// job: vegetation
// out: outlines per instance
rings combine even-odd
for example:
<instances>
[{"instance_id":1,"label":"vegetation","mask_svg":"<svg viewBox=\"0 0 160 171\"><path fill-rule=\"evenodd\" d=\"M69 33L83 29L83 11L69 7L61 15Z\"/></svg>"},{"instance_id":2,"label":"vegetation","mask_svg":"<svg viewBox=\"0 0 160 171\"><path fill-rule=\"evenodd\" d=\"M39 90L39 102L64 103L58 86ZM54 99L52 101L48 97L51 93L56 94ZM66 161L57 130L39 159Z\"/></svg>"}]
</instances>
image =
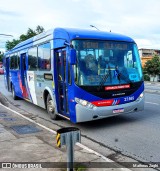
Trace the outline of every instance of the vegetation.
<instances>
[{"instance_id":1,"label":"vegetation","mask_svg":"<svg viewBox=\"0 0 160 171\"><path fill-rule=\"evenodd\" d=\"M144 74L144 81L150 81L150 76L146 74Z\"/></svg>"},{"instance_id":2,"label":"vegetation","mask_svg":"<svg viewBox=\"0 0 160 171\"><path fill-rule=\"evenodd\" d=\"M20 35L19 39L15 40L17 39L13 39L12 41L7 41L6 44L6 50L9 50L16 46L17 44L32 37L41 33L44 32L44 28L43 27L38 25L35 30L34 30L30 28L29 27L26 34L24 34Z\"/></svg>"},{"instance_id":3,"label":"vegetation","mask_svg":"<svg viewBox=\"0 0 160 171\"><path fill-rule=\"evenodd\" d=\"M144 72L148 75L154 76L153 77L154 79L153 78L153 82L155 78L157 76L155 75L160 75L160 56L156 55L152 58L152 59L147 61L144 67Z\"/></svg>"}]
</instances>

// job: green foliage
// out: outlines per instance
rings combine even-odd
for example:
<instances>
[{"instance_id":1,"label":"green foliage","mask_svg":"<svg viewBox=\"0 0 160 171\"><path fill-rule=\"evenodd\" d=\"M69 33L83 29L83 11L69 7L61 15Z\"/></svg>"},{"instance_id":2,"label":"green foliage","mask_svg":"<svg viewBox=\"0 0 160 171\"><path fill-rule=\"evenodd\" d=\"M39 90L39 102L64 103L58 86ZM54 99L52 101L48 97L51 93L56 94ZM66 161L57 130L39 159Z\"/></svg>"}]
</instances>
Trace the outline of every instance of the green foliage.
<instances>
[{"instance_id":1,"label":"green foliage","mask_svg":"<svg viewBox=\"0 0 160 171\"><path fill-rule=\"evenodd\" d=\"M144 77L144 81L150 81L150 79L149 75L145 74Z\"/></svg>"},{"instance_id":2,"label":"green foliage","mask_svg":"<svg viewBox=\"0 0 160 171\"><path fill-rule=\"evenodd\" d=\"M36 28L36 30L34 30L30 28L29 27L26 34L24 34L20 35L19 39L15 40L17 39L13 39L12 41L7 41L6 44L6 49L9 50L16 46L17 44L32 37L41 33L44 32L44 28L43 27L38 25Z\"/></svg>"},{"instance_id":3,"label":"green foliage","mask_svg":"<svg viewBox=\"0 0 160 171\"><path fill-rule=\"evenodd\" d=\"M45 31L43 27L38 25L36 29L36 34L39 34Z\"/></svg>"},{"instance_id":4,"label":"green foliage","mask_svg":"<svg viewBox=\"0 0 160 171\"><path fill-rule=\"evenodd\" d=\"M86 171L87 170L86 166L82 165L78 165L76 166L75 167L75 171Z\"/></svg>"},{"instance_id":5,"label":"green foliage","mask_svg":"<svg viewBox=\"0 0 160 171\"><path fill-rule=\"evenodd\" d=\"M152 58L152 59L147 61L144 67L144 71L148 74L154 77L156 77L156 75L160 75L160 56L156 55Z\"/></svg>"},{"instance_id":6,"label":"green foliage","mask_svg":"<svg viewBox=\"0 0 160 171\"><path fill-rule=\"evenodd\" d=\"M6 50L9 50L16 46L19 42L20 44L20 40L13 39L12 41L7 41L5 47L6 45Z\"/></svg>"}]
</instances>

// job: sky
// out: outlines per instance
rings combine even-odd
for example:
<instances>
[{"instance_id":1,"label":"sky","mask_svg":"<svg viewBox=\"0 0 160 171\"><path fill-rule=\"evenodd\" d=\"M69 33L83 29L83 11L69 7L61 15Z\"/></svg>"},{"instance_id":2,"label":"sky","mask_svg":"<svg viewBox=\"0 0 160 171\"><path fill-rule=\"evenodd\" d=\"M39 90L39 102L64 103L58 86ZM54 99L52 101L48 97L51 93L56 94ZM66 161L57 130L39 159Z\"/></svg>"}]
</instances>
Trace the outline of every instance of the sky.
<instances>
[{"instance_id":1,"label":"sky","mask_svg":"<svg viewBox=\"0 0 160 171\"><path fill-rule=\"evenodd\" d=\"M29 28L35 30L37 25L43 26L45 30L48 30L57 27L68 27L72 28L93 29L90 25L96 26L99 30L106 31L110 31L126 35L132 38L137 42L138 48L145 48L160 49L160 0L25 0L1 0L0 5L0 34L8 34L14 36L4 36L0 35L0 50L4 50L6 40L18 39L21 34L25 34Z\"/></svg>"}]
</instances>

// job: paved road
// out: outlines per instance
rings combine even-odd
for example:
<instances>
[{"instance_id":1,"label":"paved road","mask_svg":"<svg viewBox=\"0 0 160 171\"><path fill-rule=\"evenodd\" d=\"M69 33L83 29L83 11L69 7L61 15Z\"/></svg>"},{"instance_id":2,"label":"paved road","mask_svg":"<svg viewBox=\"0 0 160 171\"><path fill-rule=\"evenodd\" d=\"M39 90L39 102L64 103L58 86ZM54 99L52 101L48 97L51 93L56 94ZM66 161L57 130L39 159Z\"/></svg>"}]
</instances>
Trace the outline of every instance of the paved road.
<instances>
[{"instance_id":1,"label":"paved road","mask_svg":"<svg viewBox=\"0 0 160 171\"><path fill-rule=\"evenodd\" d=\"M98 143L98 146L95 147L95 151L96 150L106 156L107 156L108 150L104 150L106 146L107 147L132 158L141 161L145 161L158 162L160 159L160 116L160 95L156 94L146 93L145 111L134 113L105 119L92 122L84 123L77 124L76 126L80 128L83 136ZM58 121L50 121L49 117L45 110L31 104L22 100L13 101L10 93L5 90L2 76L0 76L0 91L12 102L18 107L23 109L32 113L36 116L43 118L45 120L49 121L47 126L51 127L49 123L53 123L60 126L75 126L75 125L66 120L62 119ZM86 144L87 142L85 140L84 144L92 147L93 149L92 143ZM156 89L159 85L155 85ZM103 150L99 147L103 147Z\"/></svg>"},{"instance_id":2,"label":"paved road","mask_svg":"<svg viewBox=\"0 0 160 171\"><path fill-rule=\"evenodd\" d=\"M148 90L160 91L160 82L151 82L153 83L150 82L146 82L145 85L145 89Z\"/></svg>"}]
</instances>

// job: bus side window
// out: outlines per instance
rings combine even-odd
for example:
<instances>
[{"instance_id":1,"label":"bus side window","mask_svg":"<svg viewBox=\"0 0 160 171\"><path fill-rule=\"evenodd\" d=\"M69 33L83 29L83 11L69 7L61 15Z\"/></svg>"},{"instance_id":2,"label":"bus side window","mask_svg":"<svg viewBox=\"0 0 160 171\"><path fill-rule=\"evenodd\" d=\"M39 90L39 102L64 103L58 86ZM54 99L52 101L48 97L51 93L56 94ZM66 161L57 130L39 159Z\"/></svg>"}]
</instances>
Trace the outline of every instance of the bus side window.
<instances>
[{"instance_id":1,"label":"bus side window","mask_svg":"<svg viewBox=\"0 0 160 171\"><path fill-rule=\"evenodd\" d=\"M20 69L20 53L17 54L18 62L17 60L18 64L18 69Z\"/></svg>"},{"instance_id":2,"label":"bus side window","mask_svg":"<svg viewBox=\"0 0 160 171\"><path fill-rule=\"evenodd\" d=\"M32 47L34 48L29 49L28 54L28 67L29 65L28 69L30 70L34 70L32 71L37 70L37 62L38 64L37 59L37 47Z\"/></svg>"},{"instance_id":3,"label":"bus side window","mask_svg":"<svg viewBox=\"0 0 160 171\"><path fill-rule=\"evenodd\" d=\"M23 58L23 69L26 70L26 57L24 53Z\"/></svg>"},{"instance_id":4,"label":"bus side window","mask_svg":"<svg viewBox=\"0 0 160 171\"><path fill-rule=\"evenodd\" d=\"M41 70L48 70L48 72L51 68L51 50L50 43L44 43L46 44L39 45L38 48L38 69Z\"/></svg>"},{"instance_id":5,"label":"bus side window","mask_svg":"<svg viewBox=\"0 0 160 171\"><path fill-rule=\"evenodd\" d=\"M10 56L10 69L13 69L14 67L14 60L13 56Z\"/></svg>"},{"instance_id":6,"label":"bus side window","mask_svg":"<svg viewBox=\"0 0 160 171\"><path fill-rule=\"evenodd\" d=\"M16 52L14 55L13 53L10 57L10 69L14 69L14 70L18 69L18 54Z\"/></svg>"}]
</instances>

